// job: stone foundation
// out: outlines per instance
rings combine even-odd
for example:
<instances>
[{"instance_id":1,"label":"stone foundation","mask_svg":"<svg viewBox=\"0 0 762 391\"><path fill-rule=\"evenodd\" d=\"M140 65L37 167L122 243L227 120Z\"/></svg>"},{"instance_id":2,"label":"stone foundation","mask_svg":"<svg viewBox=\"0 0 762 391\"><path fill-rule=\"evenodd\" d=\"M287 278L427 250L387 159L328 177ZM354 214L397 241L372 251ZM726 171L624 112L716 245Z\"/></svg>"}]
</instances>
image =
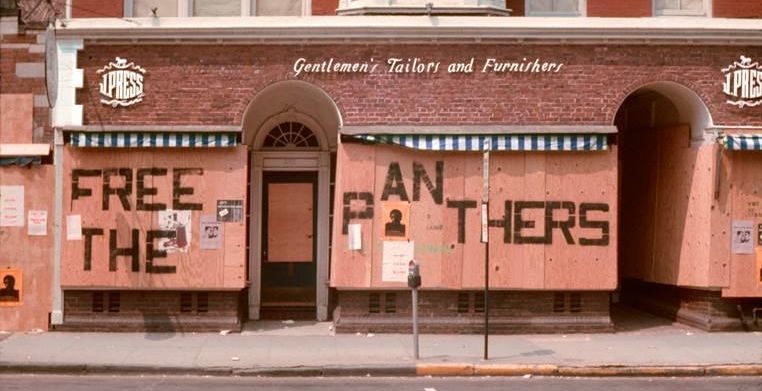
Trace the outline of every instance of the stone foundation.
<instances>
[{"instance_id":1,"label":"stone foundation","mask_svg":"<svg viewBox=\"0 0 762 391\"><path fill-rule=\"evenodd\" d=\"M214 291L205 292L157 291L81 291L65 290L64 295L64 324L53 327L55 330L76 331L150 331L173 332L235 330L241 329L240 292Z\"/></svg>"},{"instance_id":2,"label":"stone foundation","mask_svg":"<svg viewBox=\"0 0 762 391\"><path fill-rule=\"evenodd\" d=\"M609 313L609 292L537 292L515 291L490 291L490 334L531 333L613 332L613 326ZM395 291L337 291L338 305L334 313L336 331L340 333L368 332L379 333L411 333L411 293L407 290ZM484 316L483 295L481 291L419 291L419 330L424 333L482 333Z\"/></svg>"},{"instance_id":3,"label":"stone foundation","mask_svg":"<svg viewBox=\"0 0 762 391\"><path fill-rule=\"evenodd\" d=\"M633 306L664 317L707 331L738 331L760 328L752 324L752 309L762 307L762 298L739 299L735 298L722 298L720 290L699 289L652 283L636 280L625 280L622 284L622 301ZM741 313L746 321L742 321Z\"/></svg>"}]
</instances>

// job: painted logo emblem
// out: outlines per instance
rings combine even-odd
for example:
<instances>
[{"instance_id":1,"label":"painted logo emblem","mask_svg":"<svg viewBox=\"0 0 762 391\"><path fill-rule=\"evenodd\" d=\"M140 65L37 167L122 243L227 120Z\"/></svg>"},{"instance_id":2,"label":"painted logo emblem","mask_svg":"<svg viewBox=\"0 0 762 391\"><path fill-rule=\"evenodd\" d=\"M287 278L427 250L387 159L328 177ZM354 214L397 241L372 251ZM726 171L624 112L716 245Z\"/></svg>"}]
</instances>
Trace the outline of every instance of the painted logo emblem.
<instances>
[{"instance_id":1,"label":"painted logo emblem","mask_svg":"<svg viewBox=\"0 0 762 391\"><path fill-rule=\"evenodd\" d=\"M115 62L112 62L96 72L101 75L100 87L101 103L109 105L113 107L122 106L129 106L142 101L144 96L143 89L143 81L146 70L132 62L127 62L125 58L116 57Z\"/></svg>"},{"instance_id":2,"label":"painted logo emblem","mask_svg":"<svg viewBox=\"0 0 762 391\"><path fill-rule=\"evenodd\" d=\"M722 69L725 76L723 86L723 90L725 94L732 98L727 100L727 103L742 108L746 106L752 107L757 106L762 104L762 65L758 62L752 62L751 58L741 55L739 60L727 67Z\"/></svg>"}]
</instances>

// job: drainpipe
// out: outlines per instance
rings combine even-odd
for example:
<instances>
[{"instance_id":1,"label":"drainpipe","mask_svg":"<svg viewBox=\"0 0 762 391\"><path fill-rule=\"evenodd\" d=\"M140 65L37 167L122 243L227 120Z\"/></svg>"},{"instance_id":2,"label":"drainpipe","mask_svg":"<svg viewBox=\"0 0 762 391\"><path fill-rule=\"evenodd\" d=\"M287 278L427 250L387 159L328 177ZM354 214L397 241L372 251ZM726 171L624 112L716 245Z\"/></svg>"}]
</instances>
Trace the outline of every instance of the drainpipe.
<instances>
[{"instance_id":1,"label":"drainpipe","mask_svg":"<svg viewBox=\"0 0 762 391\"><path fill-rule=\"evenodd\" d=\"M54 247L52 263L52 301L51 326L63 325L63 305L61 285L62 236L63 204L63 131L59 128L54 128L54 166L55 180L54 195Z\"/></svg>"}]
</instances>

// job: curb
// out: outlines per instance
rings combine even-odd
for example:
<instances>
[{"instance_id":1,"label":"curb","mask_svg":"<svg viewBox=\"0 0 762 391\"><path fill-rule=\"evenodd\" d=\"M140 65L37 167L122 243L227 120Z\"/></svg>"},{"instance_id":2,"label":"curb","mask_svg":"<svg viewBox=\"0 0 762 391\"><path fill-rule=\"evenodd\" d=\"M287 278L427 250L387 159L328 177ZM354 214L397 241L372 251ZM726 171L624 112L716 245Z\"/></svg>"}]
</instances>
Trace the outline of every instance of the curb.
<instances>
[{"instance_id":1,"label":"curb","mask_svg":"<svg viewBox=\"0 0 762 391\"><path fill-rule=\"evenodd\" d=\"M762 364L714 365L668 366L632 366L610 365L576 366L560 366L549 364L526 365L522 364L427 363L400 365L314 366L237 368L231 367L173 367L67 364L49 364L31 363L25 364L0 362L0 374L45 374L68 375L168 375L223 376L301 377L402 377L423 376L446 377L491 376L501 377L532 376L559 377L678 377L727 376L762 376Z\"/></svg>"}]
</instances>

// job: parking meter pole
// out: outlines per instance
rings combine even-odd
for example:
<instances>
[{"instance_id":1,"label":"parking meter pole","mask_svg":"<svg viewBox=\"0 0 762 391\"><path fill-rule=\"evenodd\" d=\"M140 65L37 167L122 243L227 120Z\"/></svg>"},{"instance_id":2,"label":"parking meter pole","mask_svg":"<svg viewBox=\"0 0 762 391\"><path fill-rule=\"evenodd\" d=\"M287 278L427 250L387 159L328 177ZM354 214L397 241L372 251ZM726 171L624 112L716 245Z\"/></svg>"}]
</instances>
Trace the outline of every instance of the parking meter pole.
<instances>
[{"instance_id":1,"label":"parking meter pole","mask_svg":"<svg viewBox=\"0 0 762 391\"><path fill-rule=\"evenodd\" d=\"M419 359L418 328L418 289L421 285L420 267L414 260L410 260L408 267L408 274L407 279L408 285L412 290L412 317L414 352L414 357L417 361Z\"/></svg>"},{"instance_id":2,"label":"parking meter pole","mask_svg":"<svg viewBox=\"0 0 762 391\"><path fill-rule=\"evenodd\" d=\"M418 326L418 289L413 287L412 292L412 305L413 327L413 337L414 357L417 361L419 358L419 349Z\"/></svg>"}]
</instances>

